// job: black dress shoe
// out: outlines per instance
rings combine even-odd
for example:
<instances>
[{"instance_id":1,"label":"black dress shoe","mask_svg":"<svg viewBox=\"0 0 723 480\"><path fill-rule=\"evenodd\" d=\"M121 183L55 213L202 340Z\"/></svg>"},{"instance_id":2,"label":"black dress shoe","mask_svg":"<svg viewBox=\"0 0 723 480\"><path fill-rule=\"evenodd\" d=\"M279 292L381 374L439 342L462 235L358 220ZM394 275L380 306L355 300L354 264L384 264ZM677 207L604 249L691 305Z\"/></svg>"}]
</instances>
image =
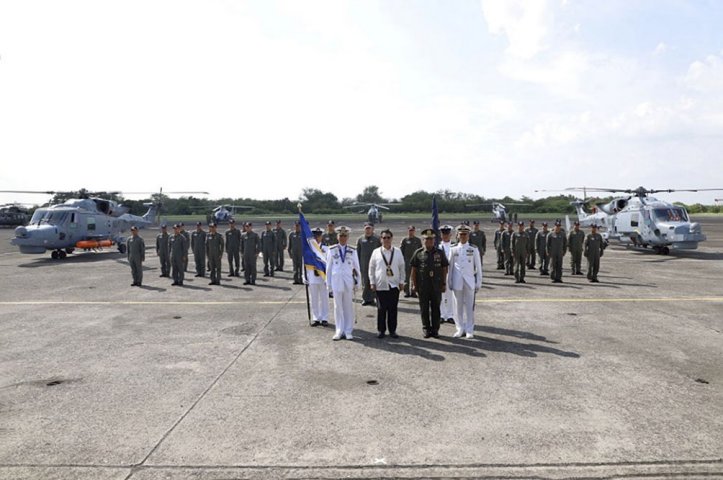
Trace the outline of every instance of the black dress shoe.
<instances>
[{"instance_id":1,"label":"black dress shoe","mask_svg":"<svg viewBox=\"0 0 723 480\"><path fill-rule=\"evenodd\" d=\"M520 280L519 283L525 283L527 282L523 279L524 280Z\"/></svg>"},{"instance_id":2,"label":"black dress shoe","mask_svg":"<svg viewBox=\"0 0 723 480\"><path fill-rule=\"evenodd\" d=\"M429 338L433 335L432 334L426 331L425 331L423 335L424 338Z\"/></svg>"},{"instance_id":3,"label":"black dress shoe","mask_svg":"<svg viewBox=\"0 0 723 480\"><path fill-rule=\"evenodd\" d=\"M406 294L405 292L404 297L404 298L408 298L412 296L410 294Z\"/></svg>"},{"instance_id":4,"label":"black dress shoe","mask_svg":"<svg viewBox=\"0 0 723 480\"><path fill-rule=\"evenodd\" d=\"M388 335L392 338L399 338L399 335L395 333L397 332L393 332Z\"/></svg>"},{"instance_id":5,"label":"black dress shoe","mask_svg":"<svg viewBox=\"0 0 723 480\"><path fill-rule=\"evenodd\" d=\"M312 327L316 327L321 325L322 324L318 321L314 321L311 325Z\"/></svg>"},{"instance_id":6,"label":"black dress shoe","mask_svg":"<svg viewBox=\"0 0 723 480\"><path fill-rule=\"evenodd\" d=\"M231 277L236 276L232 273L227 274L228 277Z\"/></svg>"},{"instance_id":7,"label":"black dress shoe","mask_svg":"<svg viewBox=\"0 0 723 480\"><path fill-rule=\"evenodd\" d=\"M380 338L384 338L385 334L384 332L379 332L377 336L377 338L382 339Z\"/></svg>"},{"instance_id":8,"label":"black dress shoe","mask_svg":"<svg viewBox=\"0 0 723 480\"><path fill-rule=\"evenodd\" d=\"M321 324L323 327L327 327L328 325L328 321L324 320L323 321L322 319Z\"/></svg>"},{"instance_id":9,"label":"black dress shoe","mask_svg":"<svg viewBox=\"0 0 723 480\"><path fill-rule=\"evenodd\" d=\"M437 331L433 331L435 332L432 332L431 336L434 338L439 338L439 333Z\"/></svg>"},{"instance_id":10,"label":"black dress shoe","mask_svg":"<svg viewBox=\"0 0 723 480\"><path fill-rule=\"evenodd\" d=\"M135 286L138 284L135 283L133 283L129 286Z\"/></svg>"},{"instance_id":11,"label":"black dress shoe","mask_svg":"<svg viewBox=\"0 0 723 480\"><path fill-rule=\"evenodd\" d=\"M175 286L179 285L179 283L175 282L174 282L170 285Z\"/></svg>"},{"instance_id":12,"label":"black dress shoe","mask_svg":"<svg viewBox=\"0 0 723 480\"><path fill-rule=\"evenodd\" d=\"M446 323L455 324L455 322L453 318L448 318L447 320L446 318Z\"/></svg>"}]
</instances>

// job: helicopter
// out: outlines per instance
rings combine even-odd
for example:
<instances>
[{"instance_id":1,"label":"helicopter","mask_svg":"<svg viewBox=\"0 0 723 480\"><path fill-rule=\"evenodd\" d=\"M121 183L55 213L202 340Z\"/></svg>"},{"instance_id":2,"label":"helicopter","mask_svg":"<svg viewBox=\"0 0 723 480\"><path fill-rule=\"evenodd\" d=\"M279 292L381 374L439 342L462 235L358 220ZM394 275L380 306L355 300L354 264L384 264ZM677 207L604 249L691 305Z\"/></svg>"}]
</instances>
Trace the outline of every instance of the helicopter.
<instances>
[{"instance_id":1,"label":"helicopter","mask_svg":"<svg viewBox=\"0 0 723 480\"><path fill-rule=\"evenodd\" d=\"M510 220L507 210L507 207L501 203L497 202L493 202L489 203L478 204L468 205L465 206L469 208L482 207L486 207L488 206L492 208L492 213L491 222L506 222ZM508 203L508 205L513 205L517 206L530 205L525 203Z\"/></svg>"},{"instance_id":2,"label":"helicopter","mask_svg":"<svg viewBox=\"0 0 723 480\"><path fill-rule=\"evenodd\" d=\"M14 203L13 204L0 205L0 226L17 226L26 224L30 215L28 211L22 204Z\"/></svg>"},{"instance_id":3,"label":"helicopter","mask_svg":"<svg viewBox=\"0 0 723 480\"><path fill-rule=\"evenodd\" d=\"M390 210L387 206L398 205L398 203L387 203L383 204L371 203L358 203L356 202L351 205L343 207L346 208L356 208L363 207L361 208L369 207L367 214L368 222L373 224L382 223L383 216L380 209L386 210Z\"/></svg>"},{"instance_id":4,"label":"helicopter","mask_svg":"<svg viewBox=\"0 0 723 480\"><path fill-rule=\"evenodd\" d=\"M53 259L63 259L77 249L87 250L96 250L115 245L121 254L126 251L124 231L135 225L139 227L153 225L158 208L156 203L144 204L150 208L142 217L128 213L128 208L113 200L101 198L86 190L81 190L78 198L67 199L64 203L36 209L27 226L20 226L15 229L15 237L11 241L23 254L41 254L49 250ZM1 193L25 193L44 194L69 193L48 191L43 192L33 191L2 191ZM109 192L115 194L121 192Z\"/></svg>"},{"instance_id":5,"label":"helicopter","mask_svg":"<svg viewBox=\"0 0 723 480\"><path fill-rule=\"evenodd\" d=\"M253 206L222 205L220 205L215 207L207 217L208 223L213 222L217 224L225 224L230 222L230 220L235 219L236 210L250 210L254 208Z\"/></svg>"},{"instance_id":6,"label":"helicopter","mask_svg":"<svg viewBox=\"0 0 723 480\"><path fill-rule=\"evenodd\" d=\"M622 193L627 195L614 198L608 203L595 205L592 212L585 211L585 200L576 200L570 203L575 206L581 226L588 226L594 223L604 227L603 236L607 239L615 239L624 244L644 249L651 248L656 253L666 255L672 250L688 250L697 249L699 243L706 240L699 223L690 221L687 211L684 207L660 200L649 195L657 193L715 191L723 189L647 189L643 187L632 189L593 188L588 187L582 188L573 187L564 190L569 191L591 191L617 193Z\"/></svg>"}]
</instances>

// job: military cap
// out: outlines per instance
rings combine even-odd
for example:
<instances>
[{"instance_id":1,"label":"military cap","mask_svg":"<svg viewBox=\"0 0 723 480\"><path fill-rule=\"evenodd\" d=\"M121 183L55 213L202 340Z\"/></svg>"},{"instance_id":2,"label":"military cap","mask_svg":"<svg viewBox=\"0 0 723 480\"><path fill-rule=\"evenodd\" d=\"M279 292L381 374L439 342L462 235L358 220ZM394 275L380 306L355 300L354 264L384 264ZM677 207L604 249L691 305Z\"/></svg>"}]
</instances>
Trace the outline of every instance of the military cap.
<instances>
[{"instance_id":1,"label":"military cap","mask_svg":"<svg viewBox=\"0 0 723 480\"><path fill-rule=\"evenodd\" d=\"M229 221L230 225L231 224L235 223L235 221L232 217Z\"/></svg>"},{"instance_id":2,"label":"military cap","mask_svg":"<svg viewBox=\"0 0 723 480\"><path fill-rule=\"evenodd\" d=\"M478 225L481 223L477 220L474 220L473 223L474 225Z\"/></svg>"},{"instance_id":3,"label":"military cap","mask_svg":"<svg viewBox=\"0 0 723 480\"><path fill-rule=\"evenodd\" d=\"M431 238L435 238L436 236L435 232L433 229L429 228L427 229L426 229L421 232L421 236L425 239Z\"/></svg>"},{"instance_id":4,"label":"military cap","mask_svg":"<svg viewBox=\"0 0 723 480\"><path fill-rule=\"evenodd\" d=\"M408 231L415 230L416 230L416 229L414 225L410 225L409 227L408 225Z\"/></svg>"},{"instance_id":5,"label":"military cap","mask_svg":"<svg viewBox=\"0 0 723 480\"><path fill-rule=\"evenodd\" d=\"M130 227L130 230L133 231L137 231L138 229L138 227L134 225Z\"/></svg>"},{"instance_id":6,"label":"military cap","mask_svg":"<svg viewBox=\"0 0 723 480\"><path fill-rule=\"evenodd\" d=\"M216 223L212 222L208 224L208 227L211 228L216 228Z\"/></svg>"},{"instance_id":7,"label":"military cap","mask_svg":"<svg viewBox=\"0 0 723 480\"><path fill-rule=\"evenodd\" d=\"M530 219L529 222L529 224L534 224L535 222L535 220L534 219Z\"/></svg>"},{"instance_id":8,"label":"military cap","mask_svg":"<svg viewBox=\"0 0 723 480\"><path fill-rule=\"evenodd\" d=\"M323 230L322 229L317 227L311 230L312 234L317 235L321 235L323 234Z\"/></svg>"},{"instance_id":9,"label":"military cap","mask_svg":"<svg viewBox=\"0 0 723 480\"><path fill-rule=\"evenodd\" d=\"M504 220L500 220L499 223L500 225L504 225L506 222Z\"/></svg>"},{"instance_id":10,"label":"military cap","mask_svg":"<svg viewBox=\"0 0 723 480\"><path fill-rule=\"evenodd\" d=\"M174 230L175 229L177 229L181 227L181 224L177 224L179 223L173 225Z\"/></svg>"},{"instance_id":11,"label":"military cap","mask_svg":"<svg viewBox=\"0 0 723 480\"><path fill-rule=\"evenodd\" d=\"M445 225L441 227L440 226L440 231L444 233L446 233L451 232L452 228L450 225Z\"/></svg>"},{"instance_id":12,"label":"military cap","mask_svg":"<svg viewBox=\"0 0 723 480\"><path fill-rule=\"evenodd\" d=\"M279 219L277 219L276 223L279 224L283 222Z\"/></svg>"},{"instance_id":13,"label":"military cap","mask_svg":"<svg viewBox=\"0 0 723 480\"><path fill-rule=\"evenodd\" d=\"M273 224L269 221L266 221L265 224L266 225L270 225Z\"/></svg>"},{"instance_id":14,"label":"military cap","mask_svg":"<svg viewBox=\"0 0 723 480\"><path fill-rule=\"evenodd\" d=\"M463 223L456 228L456 229L458 233L469 233L470 231L470 230L469 226Z\"/></svg>"},{"instance_id":15,"label":"military cap","mask_svg":"<svg viewBox=\"0 0 723 480\"><path fill-rule=\"evenodd\" d=\"M370 222L365 222L364 227L365 228L373 228L374 226L374 224Z\"/></svg>"},{"instance_id":16,"label":"military cap","mask_svg":"<svg viewBox=\"0 0 723 480\"><path fill-rule=\"evenodd\" d=\"M252 227L253 226L252 222L248 222L244 224L248 227Z\"/></svg>"},{"instance_id":17,"label":"military cap","mask_svg":"<svg viewBox=\"0 0 723 480\"><path fill-rule=\"evenodd\" d=\"M163 229L167 228L167 225L166 224L163 224L159 227Z\"/></svg>"},{"instance_id":18,"label":"military cap","mask_svg":"<svg viewBox=\"0 0 723 480\"><path fill-rule=\"evenodd\" d=\"M296 220L294 223L294 225L299 225L301 224L300 221Z\"/></svg>"},{"instance_id":19,"label":"military cap","mask_svg":"<svg viewBox=\"0 0 723 480\"><path fill-rule=\"evenodd\" d=\"M575 220L574 223L574 225L580 225L580 222L577 220Z\"/></svg>"},{"instance_id":20,"label":"military cap","mask_svg":"<svg viewBox=\"0 0 723 480\"><path fill-rule=\"evenodd\" d=\"M335 222L333 220L329 220L327 223L327 225L335 225Z\"/></svg>"},{"instance_id":21,"label":"military cap","mask_svg":"<svg viewBox=\"0 0 723 480\"><path fill-rule=\"evenodd\" d=\"M524 226L524 222L523 221L519 221L518 224L518 226Z\"/></svg>"},{"instance_id":22,"label":"military cap","mask_svg":"<svg viewBox=\"0 0 723 480\"><path fill-rule=\"evenodd\" d=\"M186 225L182 222L180 222L179 227L183 227Z\"/></svg>"},{"instance_id":23,"label":"military cap","mask_svg":"<svg viewBox=\"0 0 723 480\"><path fill-rule=\"evenodd\" d=\"M196 226L202 226L202 221L201 223L200 221L196 223Z\"/></svg>"},{"instance_id":24,"label":"military cap","mask_svg":"<svg viewBox=\"0 0 723 480\"><path fill-rule=\"evenodd\" d=\"M556 220L554 225L557 226L561 226L562 224L560 220L558 220L560 219Z\"/></svg>"},{"instance_id":25,"label":"military cap","mask_svg":"<svg viewBox=\"0 0 723 480\"><path fill-rule=\"evenodd\" d=\"M548 226L548 223L546 222L542 222L541 225L544 226Z\"/></svg>"},{"instance_id":26,"label":"military cap","mask_svg":"<svg viewBox=\"0 0 723 480\"><path fill-rule=\"evenodd\" d=\"M595 223L593 223L589 226L592 228L599 228L599 226Z\"/></svg>"},{"instance_id":27,"label":"military cap","mask_svg":"<svg viewBox=\"0 0 723 480\"><path fill-rule=\"evenodd\" d=\"M352 232L351 231L348 227L344 226L340 226L335 229L335 230L337 234L342 235L348 235Z\"/></svg>"}]
</instances>

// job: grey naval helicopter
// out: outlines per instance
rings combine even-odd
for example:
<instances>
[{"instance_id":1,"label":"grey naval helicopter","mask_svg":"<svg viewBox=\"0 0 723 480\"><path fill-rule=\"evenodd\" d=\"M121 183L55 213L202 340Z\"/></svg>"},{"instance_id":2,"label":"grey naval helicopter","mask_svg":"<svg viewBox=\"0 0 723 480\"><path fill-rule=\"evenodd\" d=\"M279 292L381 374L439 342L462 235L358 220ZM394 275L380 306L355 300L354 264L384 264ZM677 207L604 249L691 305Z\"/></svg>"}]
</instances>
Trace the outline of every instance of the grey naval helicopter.
<instances>
[{"instance_id":1,"label":"grey naval helicopter","mask_svg":"<svg viewBox=\"0 0 723 480\"><path fill-rule=\"evenodd\" d=\"M24 204L13 203L13 204L0 205L0 226L17 226L26 224L29 217L28 209L24 207Z\"/></svg>"},{"instance_id":2,"label":"grey naval helicopter","mask_svg":"<svg viewBox=\"0 0 723 480\"><path fill-rule=\"evenodd\" d=\"M212 213L206 215L208 223L213 222L217 224L225 224L229 223L231 219L235 220L235 215L237 214L237 210L252 210L254 206L247 206L229 205L225 204L216 206L211 212Z\"/></svg>"},{"instance_id":3,"label":"grey naval helicopter","mask_svg":"<svg viewBox=\"0 0 723 480\"><path fill-rule=\"evenodd\" d=\"M585 211L585 200L576 200L570 203L575 206L581 226L590 226L593 222L604 228L603 238L617 240L623 244L644 249L650 248L656 253L666 255L672 250L688 250L697 249L699 243L706 240L699 223L690 221L687 211L684 207L649 196L656 193L715 191L723 189L648 189L641 187L634 189L614 189L608 188L572 187L564 190L571 191L622 193L626 195L615 198L608 203L595 205L590 213Z\"/></svg>"},{"instance_id":4,"label":"grey naval helicopter","mask_svg":"<svg viewBox=\"0 0 723 480\"><path fill-rule=\"evenodd\" d=\"M380 209L386 210L390 210L388 206L398 205L398 203L386 203L382 204L372 203L358 203L356 202L351 205L345 206L345 209L362 207L363 208L369 207L368 211L366 212L368 220L368 222L373 224L382 223L383 216Z\"/></svg>"},{"instance_id":5,"label":"grey naval helicopter","mask_svg":"<svg viewBox=\"0 0 723 480\"><path fill-rule=\"evenodd\" d=\"M128 213L128 208L113 200L103 199L85 190L81 190L79 197L67 200L63 203L36 209L28 225L17 227L11 243L19 247L20 252L26 254L41 254L49 250L53 259L63 259L77 249L88 251L101 249L115 245L120 253L125 253L126 248L124 232L134 225L141 227L153 225L158 209L157 203L144 203L150 208L142 217ZM64 192L42 191L1 191L0 193L30 193L51 195ZM171 192L175 193L205 193L203 192ZM121 192L108 192L114 195Z\"/></svg>"}]
</instances>

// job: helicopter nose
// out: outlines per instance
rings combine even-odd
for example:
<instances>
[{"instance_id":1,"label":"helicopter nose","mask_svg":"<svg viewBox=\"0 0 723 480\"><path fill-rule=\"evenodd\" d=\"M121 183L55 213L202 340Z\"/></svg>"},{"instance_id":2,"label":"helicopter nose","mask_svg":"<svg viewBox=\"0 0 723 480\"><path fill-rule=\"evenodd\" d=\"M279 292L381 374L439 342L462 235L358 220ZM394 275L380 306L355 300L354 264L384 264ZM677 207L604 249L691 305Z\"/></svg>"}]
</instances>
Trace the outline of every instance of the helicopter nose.
<instances>
[{"instance_id":1,"label":"helicopter nose","mask_svg":"<svg viewBox=\"0 0 723 480\"><path fill-rule=\"evenodd\" d=\"M26 227L22 226L20 226L15 229L15 237L18 238L27 238L29 235Z\"/></svg>"}]
</instances>

